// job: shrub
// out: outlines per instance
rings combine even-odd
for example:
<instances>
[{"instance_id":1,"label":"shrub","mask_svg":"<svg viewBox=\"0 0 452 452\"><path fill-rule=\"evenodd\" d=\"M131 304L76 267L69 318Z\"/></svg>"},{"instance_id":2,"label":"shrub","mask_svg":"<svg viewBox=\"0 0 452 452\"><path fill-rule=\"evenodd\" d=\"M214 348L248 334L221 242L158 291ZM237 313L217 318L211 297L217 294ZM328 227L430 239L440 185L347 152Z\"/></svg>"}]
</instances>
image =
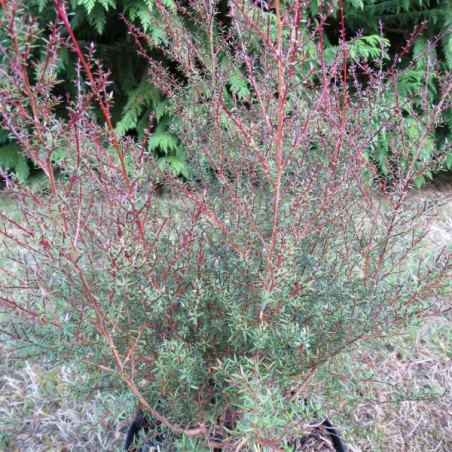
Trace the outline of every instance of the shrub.
<instances>
[{"instance_id":1,"label":"shrub","mask_svg":"<svg viewBox=\"0 0 452 452\"><path fill-rule=\"evenodd\" d=\"M151 139L147 143L148 150L156 153L159 157L167 160L177 170L183 173L184 150L169 129L170 118L165 115L165 110L168 100L154 87L150 84L145 69L145 65L127 31L127 27L120 18L120 13L139 24L153 36L158 36L160 28L149 20L152 14L158 15L158 9L153 6L153 1L135 0L130 2L74 0L67 5L72 27L82 47L96 42L96 55L112 72L110 79L110 91L114 92L115 102L111 106L110 113L118 135L129 135L141 140L148 122L150 112L155 111L157 127ZM75 83L77 76L75 69L76 57L64 45L58 49L58 56L54 68L60 82L54 89L54 94L58 93L63 99L57 112L64 117L66 113L66 92L76 96ZM5 134L6 130L0 130L0 168L14 171L23 180L27 179L31 168L38 168L34 161L23 157L20 146L14 138ZM36 17L36 26L47 32L54 17L54 6L51 0L29 0L21 3L22 13ZM32 51L34 61L45 57L45 42L37 41ZM102 113L94 108L92 115L93 120L102 122ZM35 84L32 78L29 83Z\"/></svg>"},{"instance_id":2,"label":"shrub","mask_svg":"<svg viewBox=\"0 0 452 452\"><path fill-rule=\"evenodd\" d=\"M115 0L72 0L67 6L72 28L81 46L96 42L96 54L112 72L110 90L114 93L115 101L111 108L112 120L119 135L127 134L142 141L150 113L155 112L156 129L146 146L176 171L186 176L185 151L182 144L170 130L172 121L178 119L168 114L166 107L169 100L149 81L147 73L143 70L144 62L120 18L122 14L156 40L163 44L162 19L154 1L140 0L119 2ZM452 66L452 35L449 31L450 21L446 0L364 2L353 0L343 2L344 19L351 56L369 61L381 54L381 46L388 46L386 64L390 64L400 58L404 71L396 81L399 88L398 93L401 98L414 97L423 89L425 73L429 71L429 58L438 59L438 67L451 70ZM17 142L6 135L4 129L0 134L0 168L12 170L23 180L27 179L34 164L32 160L28 161L22 156ZM56 89L63 97L67 91L74 94L74 83L76 76L74 55L67 48L63 47L58 50L58 63L55 68L61 81ZM331 2L323 41L326 56L340 51L341 21L339 2ZM28 13L39 18L38 22L40 29L46 29L53 16L53 3L49 0L28 0L22 4ZM423 158L434 158L437 146L441 147L446 137L450 140L451 118L449 113L448 120L431 131L431 140L434 144L433 151L425 150ZM375 161L383 175L388 173L387 160L392 159L391 150L383 139L379 145L379 159ZM323 3L313 0L305 11L305 18L316 21ZM227 1L223 0L217 2L218 22L227 22ZM437 80L432 73L429 82L430 103L436 103ZM413 29L423 22L422 33L418 33L410 46L403 48ZM244 93L246 89L237 77L232 76L230 81L235 90ZM439 35L441 43L437 51L429 52L429 41L435 42ZM34 57L38 60L45 50L39 43L33 50ZM440 169L452 169L452 155L450 153ZM177 14L176 1L166 0L163 4ZM315 54L308 51L306 55L310 64L318 64ZM415 181L419 187L432 174L426 173ZM175 68L174 62L166 57L165 62L169 68ZM93 113L93 119L102 121L101 116ZM155 52L152 57L161 58L161 52ZM64 115L64 101L59 112ZM364 13L367 22L361 21ZM36 176L40 173L33 171Z\"/></svg>"},{"instance_id":3,"label":"shrub","mask_svg":"<svg viewBox=\"0 0 452 452\"><path fill-rule=\"evenodd\" d=\"M45 172L48 182L26 188L16 180L7 180L8 188L18 198L24 221L19 224L2 213L2 234L8 258L17 270L3 269L8 276L0 300L8 319L2 322L2 335L25 353L35 353L56 364L66 363L87 374L88 391L105 387L114 394L129 394L160 424L167 449L283 447L302 434L313 417L316 399L328 404L328 388L321 394L309 394L309 378L333 358L367 340L389 334L433 312L431 301L445 286L451 267L447 250L434 257L418 254L428 218L439 201L436 197L418 205L409 193L415 179L432 170L431 158L418 164L431 131L441 120L450 103L451 79L445 75L440 79L441 99L418 116L410 99L399 100L395 92L396 66L383 71L382 56L369 65L353 59L344 40L333 59L325 58L322 42L326 10L317 23L307 21L303 2L274 2L275 13L266 13L246 1L232 0L229 24L218 25L214 0L192 1L190 9L179 6L178 15L157 0L166 46L128 24L143 55L156 46L178 64L179 78L152 57L147 58L151 80L171 101L169 113L177 118L171 129L187 150L187 175L183 178L147 151L146 142L152 136L153 116L141 143L116 135L112 122L108 74L96 59L94 45L82 50L72 32L64 4L55 0L57 14L70 35L70 42L63 41L56 24L48 40L45 64L36 64L28 55L41 38L34 21L11 4L5 7L2 42L7 41L0 90L1 122ZM60 100L53 94L57 48L67 45L78 57L76 95L70 99L66 121L54 113ZM406 166L370 183L369 176L379 173L373 163L382 135L391 148L393 161ZM96 125L92 117L92 104L103 112L105 125ZM52 155L60 152L61 177L56 178ZM309 65L308 51L316 54L320 66ZM447 150L435 156L439 165ZM406 141L405 130L415 130ZM385 101L394 94L396 103Z\"/></svg>"}]
</instances>

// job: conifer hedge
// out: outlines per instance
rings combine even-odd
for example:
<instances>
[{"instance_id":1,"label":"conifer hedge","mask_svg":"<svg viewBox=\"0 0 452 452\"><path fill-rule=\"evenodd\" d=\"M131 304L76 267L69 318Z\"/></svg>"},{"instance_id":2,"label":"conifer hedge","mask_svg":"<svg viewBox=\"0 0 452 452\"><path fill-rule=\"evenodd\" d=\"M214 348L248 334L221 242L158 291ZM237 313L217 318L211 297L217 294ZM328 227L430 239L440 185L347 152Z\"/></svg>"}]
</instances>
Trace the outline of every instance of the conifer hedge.
<instances>
[{"instance_id":1,"label":"conifer hedge","mask_svg":"<svg viewBox=\"0 0 452 452\"><path fill-rule=\"evenodd\" d=\"M189 177L184 163L185 157L183 146L171 131L175 118L168 110L168 99L149 80L144 61L135 42L129 34L125 21L138 26L158 44L164 37L158 9L153 0L70 0L67 6L71 13L71 24L81 45L95 45L96 55L110 72L110 85L115 101L112 115L118 133L142 140L149 129L149 117L153 114L153 132L147 142L148 150L155 153L177 173ZM418 100L420 112L427 78L428 102L433 105L437 99L438 87L438 75L429 70L434 60L439 60L441 71L452 71L452 0L344 0L343 4L351 57L361 57L364 65L384 51L384 63L389 67L396 59L406 68L396 79L401 106L407 98ZM0 167L12 177L16 176L20 182L37 175L33 163L21 154L21 147L12 136L0 129ZM322 11L326 18L325 55L333 58L335 53L340 51L338 44L340 33L339 2L335 1L330 5L319 0L313 0L309 5L307 21L318 21ZM39 25L42 31L42 48L35 48L35 61L42 61L47 28L56 19L52 0L26 0L22 6L30 14L41 19ZM452 114L449 110L446 121L441 123L428 135L422 159L434 160L450 142L452 126ZM59 88L62 99L75 91L76 68L74 57L66 48L61 48L59 58ZM399 169L400 162L394 162L388 140L382 138L378 144L378 153L372 152L382 175L386 178ZM238 71L230 77L230 92L245 99L249 92ZM190 8L190 0L162 0L162 4L181 16L183 8ZM220 0L218 4L219 23L228 26L228 0ZM439 170L452 170L452 152L436 165ZM422 132L413 128L404 131L407 140ZM166 59L164 63L178 76L179 72L176 64ZM414 182L420 187L432 173L428 173ZM250 9L260 8L260 3L249 0ZM270 21L275 19L271 8L265 13ZM319 65L313 50L310 64ZM388 104L396 102L395 98L388 99ZM155 59L161 59L162 55L154 54ZM94 118L102 116L94 112Z\"/></svg>"}]
</instances>

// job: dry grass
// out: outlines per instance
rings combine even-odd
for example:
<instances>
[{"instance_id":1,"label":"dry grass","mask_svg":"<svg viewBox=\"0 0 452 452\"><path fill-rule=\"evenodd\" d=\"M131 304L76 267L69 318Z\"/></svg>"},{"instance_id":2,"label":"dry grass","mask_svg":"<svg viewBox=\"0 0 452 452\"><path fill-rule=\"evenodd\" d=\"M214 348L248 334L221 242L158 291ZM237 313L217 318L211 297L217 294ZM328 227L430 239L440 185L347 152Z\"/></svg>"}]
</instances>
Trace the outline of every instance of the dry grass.
<instances>
[{"instance_id":1,"label":"dry grass","mask_svg":"<svg viewBox=\"0 0 452 452\"><path fill-rule=\"evenodd\" d=\"M357 351L351 358L360 371L380 375L381 381L371 377L368 382L355 387L346 394L343 405L338 410L351 420L348 427L342 425L342 431L351 452L364 451L424 452L433 451L452 452L452 362L452 339L451 316L444 315L431 319L421 327L414 327L394 339L380 343L371 349ZM75 378L68 369L51 369L41 364L24 362L13 358L9 349L2 347L0 353L0 451L9 452L70 451L111 451L120 450L127 425L127 419L98 419L101 395L94 396L88 401L81 403L75 401L71 394ZM452 199L440 209L432 225L426 246L432 248L452 245ZM448 181L439 181L442 191L452 194L452 184ZM346 398L363 401L351 413ZM428 196L435 187L431 186L423 190L419 196ZM397 401L409 393L413 394L413 400ZM441 300L443 309L450 300ZM118 405L117 414L123 409Z\"/></svg>"},{"instance_id":2,"label":"dry grass","mask_svg":"<svg viewBox=\"0 0 452 452\"><path fill-rule=\"evenodd\" d=\"M113 420L99 419L98 408L101 399L97 396L84 403L76 403L71 395L74 377L67 369L50 369L43 365L24 362L12 359L8 350L3 347L0 365L0 450L7 452L82 451L111 451L120 450L127 426L127 422L120 422Z\"/></svg>"},{"instance_id":3,"label":"dry grass","mask_svg":"<svg viewBox=\"0 0 452 452\"><path fill-rule=\"evenodd\" d=\"M348 428L346 433L351 452L360 451L368 451L421 452L436 451L448 452L452 450L452 400L451 396L452 380L451 352L452 348L451 319L444 316L429 321L420 328L413 328L404 335L384 343L381 348L354 353L354 358L363 371L371 372L378 376L354 389L355 394L347 395L367 401L359 405L350 416L353 427ZM405 398L412 399L400 401Z\"/></svg>"},{"instance_id":4,"label":"dry grass","mask_svg":"<svg viewBox=\"0 0 452 452\"><path fill-rule=\"evenodd\" d=\"M354 389L354 394L348 394L349 398L366 400L348 415L354 427L344 428L350 452L365 451L422 452L438 451L443 452L452 452L452 316L450 312L429 319L422 326L414 327L402 332L399 337L377 343L373 348L357 351L351 358L356 364L359 371L376 377ZM452 250L452 177L444 177L427 186L417 195L422 198L431 195L432 191L439 189L444 194L449 196L447 201L439 210L431 225L430 231L424 243L426 253L445 247ZM446 299L438 300L438 308L443 311L451 308L450 296ZM404 397L412 400L401 401Z\"/></svg>"}]
</instances>

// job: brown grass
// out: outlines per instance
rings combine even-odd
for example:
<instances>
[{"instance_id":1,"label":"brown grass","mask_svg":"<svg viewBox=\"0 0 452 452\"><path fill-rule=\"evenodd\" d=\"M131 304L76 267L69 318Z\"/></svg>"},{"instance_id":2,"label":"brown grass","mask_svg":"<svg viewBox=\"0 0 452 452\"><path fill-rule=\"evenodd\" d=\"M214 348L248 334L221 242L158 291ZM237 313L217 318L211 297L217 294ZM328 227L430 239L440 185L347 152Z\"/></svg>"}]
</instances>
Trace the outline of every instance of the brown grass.
<instances>
[{"instance_id":1,"label":"brown grass","mask_svg":"<svg viewBox=\"0 0 452 452\"><path fill-rule=\"evenodd\" d=\"M439 316L431 317L425 324L401 332L400 336L392 339L378 342L373 348L355 352L352 358L360 372L376 376L355 389L355 394L348 394L348 398L364 400L349 415L352 427L343 426L350 452L365 451L422 452L438 451L443 452L452 452L452 314L446 312ZM429 196L438 189L449 198L439 210L432 223L424 244L425 252L433 251L445 247L452 250L452 177L446 175L430 184L416 194L421 198ZM451 308L450 295L438 301L438 309L445 311ZM404 398L412 399L400 401Z\"/></svg>"},{"instance_id":2,"label":"brown grass","mask_svg":"<svg viewBox=\"0 0 452 452\"><path fill-rule=\"evenodd\" d=\"M349 395L365 400L350 415L353 427L348 428L346 433L351 451L372 451L417 452L438 451L447 452L452 450L452 401L451 397L452 379L451 352L452 348L451 319L445 316L432 319L420 328L413 328L404 335L386 342L378 349L357 352L354 356L362 370L373 371L377 377L359 386L356 394ZM412 400L400 400L407 397Z\"/></svg>"},{"instance_id":3,"label":"brown grass","mask_svg":"<svg viewBox=\"0 0 452 452\"><path fill-rule=\"evenodd\" d=\"M98 416L99 396L83 403L77 403L71 395L74 377L68 369L52 369L47 366L11 359L11 351L3 347L0 368L0 450L5 452L84 451L111 451L120 450L127 423L114 420L99 420Z\"/></svg>"}]
</instances>

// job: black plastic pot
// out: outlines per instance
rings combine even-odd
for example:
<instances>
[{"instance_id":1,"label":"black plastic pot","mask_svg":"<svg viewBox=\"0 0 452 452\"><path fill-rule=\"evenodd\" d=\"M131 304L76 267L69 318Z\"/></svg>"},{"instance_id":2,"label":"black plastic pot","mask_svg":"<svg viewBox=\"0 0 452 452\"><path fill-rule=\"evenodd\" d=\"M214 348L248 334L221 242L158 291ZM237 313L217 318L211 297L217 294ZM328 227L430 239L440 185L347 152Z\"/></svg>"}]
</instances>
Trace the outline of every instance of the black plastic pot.
<instances>
[{"instance_id":1,"label":"black plastic pot","mask_svg":"<svg viewBox=\"0 0 452 452\"><path fill-rule=\"evenodd\" d=\"M128 451L135 444L140 443L140 435L142 432L146 436L158 426L158 422L149 421L148 417L144 415L143 411L139 410L138 411L135 418L128 428L124 445L124 451ZM148 452L151 447L153 447L155 451L162 451L162 439L160 436L156 436L145 441L145 443L137 449L132 449L136 452Z\"/></svg>"},{"instance_id":2,"label":"black plastic pot","mask_svg":"<svg viewBox=\"0 0 452 452\"><path fill-rule=\"evenodd\" d=\"M323 426L325 427L329 434L334 447L337 452L346 452L346 448L337 431L328 419L323 420Z\"/></svg>"}]
</instances>

